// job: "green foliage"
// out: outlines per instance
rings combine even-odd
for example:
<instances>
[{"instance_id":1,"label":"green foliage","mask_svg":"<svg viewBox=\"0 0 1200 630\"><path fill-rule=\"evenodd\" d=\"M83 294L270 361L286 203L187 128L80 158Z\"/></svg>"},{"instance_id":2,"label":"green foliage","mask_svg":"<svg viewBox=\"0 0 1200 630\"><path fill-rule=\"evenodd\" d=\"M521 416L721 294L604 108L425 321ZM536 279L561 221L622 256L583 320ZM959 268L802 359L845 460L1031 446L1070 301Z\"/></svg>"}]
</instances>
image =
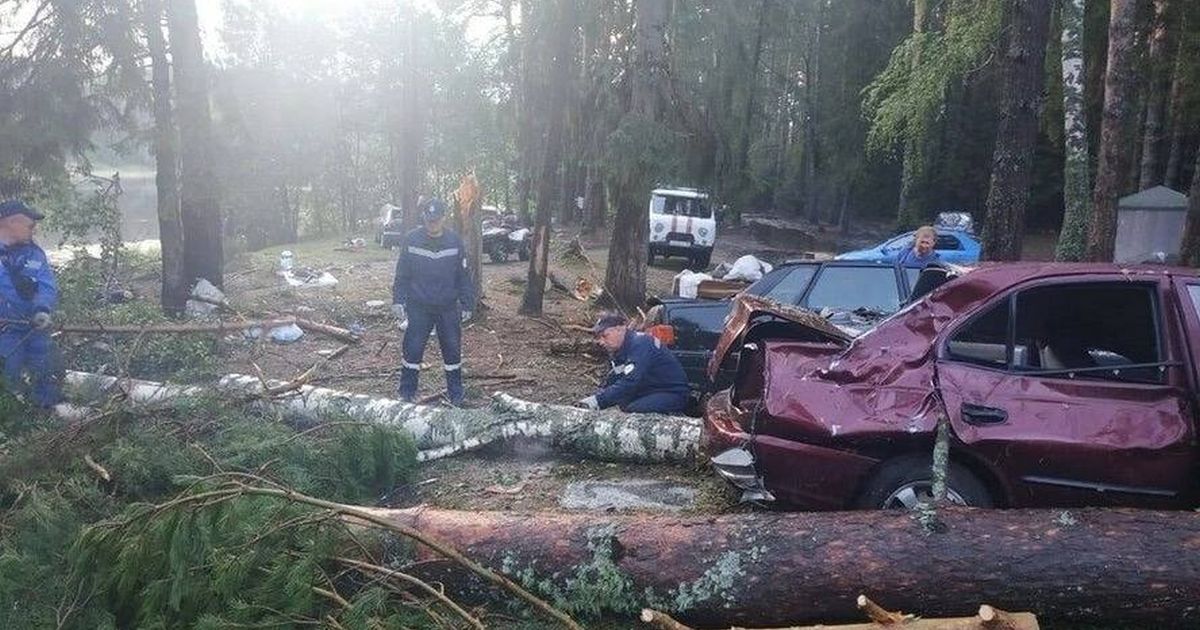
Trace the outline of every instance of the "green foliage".
<instances>
[{"instance_id":1,"label":"green foliage","mask_svg":"<svg viewBox=\"0 0 1200 630\"><path fill-rule=\"evenodd\" d=\"M336 551L348 554L346 530L333 523L274 528L314 514L281 501L244 499L197 510L166 511L157 519L143 502L163 501L185 484L215 470L255 472L303 492L329 500L366 503L408 481L416 468L416 449L402 430L342 423L301 434L268 418L225 410L219 400L197 399L189 406L150 418L116 417L74 446L45 450L62 437L45 425L4 416L0 430L15 437L5 444L0 502L0 627L31 628L57 625L56 616L73 607L64 627L229 627L230 623L288 623L292 616L310 618L332 611L346 627L367 628L367 619L387 627L420 626L421 615L381 600L381 592L338 580L336 585L353 605L343 612L312 592L311 586L328 587L325 576L337 573L327 559ZM120 530L87 526L119 516L136 519L137 527ZM81 460L87 452L111 474L112 482L103 484ZM210 486L201 483L188 492L202 492ZM0 405L12 405L0 395Z\"/></svg>"},{"instance_id":2,"label":"green foliage","mask_svg":"<svg viewBox=\"0 0 1200 630\"><path fill-rule=\"evenodd\" d=\"M874 152L887 152L907 141L921 142L930 135L932 125L942 114L949 90L981 66L995 47L1002 22L1004 4L987 0L953 0L949 5L943 30L914 33L896 48L888 65L864 91L863 112L872 123L867 139L867 150Z\"/></svg>"}]
</instances>

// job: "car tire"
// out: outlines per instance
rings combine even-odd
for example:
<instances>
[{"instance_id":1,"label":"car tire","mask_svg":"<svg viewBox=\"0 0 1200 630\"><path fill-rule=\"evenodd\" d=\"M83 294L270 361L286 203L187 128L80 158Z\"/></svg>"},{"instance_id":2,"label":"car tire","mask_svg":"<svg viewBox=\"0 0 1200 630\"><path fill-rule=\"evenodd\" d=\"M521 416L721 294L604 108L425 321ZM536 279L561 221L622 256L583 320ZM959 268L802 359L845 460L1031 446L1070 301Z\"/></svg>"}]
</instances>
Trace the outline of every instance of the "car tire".
<instances>
[{"instance_id":1,"label":"car tire","mask_svg":"<svg viewBox=\"0 0 1200 630\"><path fill-rule=\"evenodd\" d=\"M653 265L655 260L655 251L651 248L647 250L647 265Z\"/></svg>"},{"instance_id":2,"label":"car tire","mask_svg":"<svg viewBox=\"0 0 1200 630\"><path fill-rule=\"evenodd\" d=\"M693 266L695 267L695 271L702 272L708 268L711 260L711 253L696 254L692 258Z\"/></svg>"},{"instance_id":3,"label":"car tire","mask_svg":"<svg viewBox=\"0 0 1200 630\"><path fill-rule=\"evenodd\" d=\"M854 507L858 509L912 509L918 501L929 498L932 485L931 455L914 455L901 457L886 461L879 467L854 502ZM984 483L963 466L952 461L948 463L947 499L952 503L973 507L993 507L993 500Z\"/></svg>"}]
</instances>

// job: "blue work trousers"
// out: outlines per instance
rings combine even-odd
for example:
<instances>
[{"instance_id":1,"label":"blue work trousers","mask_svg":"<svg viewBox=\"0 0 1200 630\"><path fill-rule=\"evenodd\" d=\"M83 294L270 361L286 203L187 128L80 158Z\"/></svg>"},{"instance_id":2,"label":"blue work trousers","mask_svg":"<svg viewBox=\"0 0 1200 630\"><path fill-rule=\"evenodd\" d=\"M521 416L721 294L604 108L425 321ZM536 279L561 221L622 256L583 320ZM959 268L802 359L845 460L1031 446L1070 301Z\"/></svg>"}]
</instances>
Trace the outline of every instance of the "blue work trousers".
<instances>
[{"instance_id":1,"label":"blue work trousers","mask_svg":"<svg viewBox=\"0 0 1200 630\"><path fill-rule=\"evenodd\" d=\"M432 308L411 304L407 307L408 325L403 339L401 376L398 394L402 400L411 401L415 397L418 387L419 375L426 345L430 332L436 329L444 364L448 398L452 404L460 405L464 398L461 345L461 310L456 306Z\"/></svg>"},{"instance_id":2,"label":"blue work trousers","mask_svg":"<svg viewBox=\"0 0 1200 630\"><path fill-rule=\"evenodd\" d=\"M667 392L654 392L637 398L621 406L621 410L628 413L647 413L676 414L685 412L690 398L687 393Z\"/></svg>"},{"instance_id":3,"label":"blue work trousers","mask_svg":"<svg viewBox=\"0 0 1200 630\"><path fill-rule=\"evenodd\" d=\"M53 341L47 332L16 328L9 328L0 333L0 360L3 364L3 384L11 393L24 395L35 405L46 408L61 402L61 377Z\"/></svg>"}]
</instances>

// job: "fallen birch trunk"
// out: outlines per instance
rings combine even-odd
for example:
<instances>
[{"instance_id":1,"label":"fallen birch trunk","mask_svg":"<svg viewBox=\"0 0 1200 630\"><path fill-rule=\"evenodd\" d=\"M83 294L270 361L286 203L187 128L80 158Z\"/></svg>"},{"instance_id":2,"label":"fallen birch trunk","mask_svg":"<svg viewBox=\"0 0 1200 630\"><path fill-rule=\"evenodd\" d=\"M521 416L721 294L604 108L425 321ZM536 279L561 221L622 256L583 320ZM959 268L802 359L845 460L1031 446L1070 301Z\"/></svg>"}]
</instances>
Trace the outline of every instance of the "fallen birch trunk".
<instances>
[{"instance_id":1,"label":"fallen birch trunk","mask_svg":"<svg viewBox=\"0 0 1200 630\"><path fill-rule=\"evenodd\" d=\"M229 374L208 387L185 386L77 372L67 372L64 391L75 404L96 404L119 392L134 406L170 405L180 399L208 396L256 398L253 404L311 424L332 420L350 420L402 427L413 436L423 462L473 450L510 438L525 438L545 441L552 446L600 460L657 463L691 461L697 454L701 422L696 418L613 412L600 412L524 401L499 392L488 407L473 409L427 406L312 386L288 387L287 382L269 381L265 384L279 395L264 392L263 382L252 376Z\"/></svg>"},{"instance_id":2,"label":"fallen birch trunk","mask_svg":"<svg viewBox=\"0 0 1200 630\"><path fill-rule=\"evenodd\" d=\"M375 509L371 513L420 530L451 545L480 562L536 588L554 604L564 610L612 610L634 616L644 607L662 611L688 624L706 627L759 626L862 620L855 595L868 592L879 606L928 616L976 616L981 600L1004 610L1028 610L1046 620L1099 622L1114 627L1171 620L1173 626L1200 625L1200 513L1107 509L1063 510L988 510L948 508L938 512L947 530L931 535L907 512L772 513L696 516L473 512L415 508L403 510ZM435 576L460 595L468 596L475 586L451 572ZM432 557L418 549L417 561Z\"/></svg>"},{"instance_id":3,"label":"fallen birch trunk","mask_svg":"<svg viewBox=\"0 0 1200 630\"><path fill-rule=\"evenodd\" d=\"M293 325L311 333L325 335L346 343L355 344L361 341L360 337L348 330L295 317L286 317L271 319L226 321L178 324L138 325L75 325L67 324L54 327L55 332L69 334L145 335L209 333L221 334L259 328L266 330L279 327ZM0 323L28 325L28 320L2 320Z\"/></svg>"}]
</instances>

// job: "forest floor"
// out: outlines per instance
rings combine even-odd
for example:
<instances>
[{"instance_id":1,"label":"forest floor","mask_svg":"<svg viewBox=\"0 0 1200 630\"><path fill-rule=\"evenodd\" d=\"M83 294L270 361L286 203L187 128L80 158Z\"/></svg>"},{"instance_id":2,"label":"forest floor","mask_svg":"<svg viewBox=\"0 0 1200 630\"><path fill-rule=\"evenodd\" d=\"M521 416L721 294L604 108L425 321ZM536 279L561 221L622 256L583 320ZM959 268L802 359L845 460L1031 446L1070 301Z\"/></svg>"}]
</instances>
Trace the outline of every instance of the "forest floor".
<instances>
[{"instance_id":1,"label":"forest floor","mask_svg":"<svg viewBox=\"0 0 1200 630\"><path fill-rule=\"evenodd\" d=\"M363 330L364 341L321 370L312 381L319 386L394 398L397 384L401 333L389 309L396 253L371 244L361 251L342 251L340 238L271 248L237 257L227 270L226 287L229 300L239 311L261 315L290 312L317 321ZM546 292L543 315L536 319L516 314L525 288L527 264L515 260L497 264L485 259L483 266L483 307L464 330L464 358L469 406L483 406L497 390L538 402L569 404L592 393L609 368L586 334L568 327L591 325L596 307L553 288ZM685 510L706 511L728 509L731 505L723 484L715 476L670 466L623 466L585 462L545 452L507 449L457 457L421 467L420 480L386 499L390 505L426 504L463 509L555 509L569 486L595 481L640 479L694 490L696 499ZM298 375L339 345L338 341L307 334L300 341L286 345L244 343L231 345L223 364L225 372L254 374L259 370L269 378L287 380ZM574 234L557 234L552 244L551 271L570 286L580 277L601 284L608 255L606 244L582 240L587 260L564 258L562 248ZM762 246L743 229L723 230L713 257L713 265L750 253L773 263L808 254L828 254L833 252L783 251ZM297 264L332 273L339 281L335 287L304 289L287 288L276 274L281 250L292 250ZM437 339L430 338L418 398L434 398L445 388ZM673 277L687 266L683 259L658 260L647 271L648 292L659 295L670 294ZM382 301L384 305L367 306L370 301Z\"/></svg>"}]
</instances>

